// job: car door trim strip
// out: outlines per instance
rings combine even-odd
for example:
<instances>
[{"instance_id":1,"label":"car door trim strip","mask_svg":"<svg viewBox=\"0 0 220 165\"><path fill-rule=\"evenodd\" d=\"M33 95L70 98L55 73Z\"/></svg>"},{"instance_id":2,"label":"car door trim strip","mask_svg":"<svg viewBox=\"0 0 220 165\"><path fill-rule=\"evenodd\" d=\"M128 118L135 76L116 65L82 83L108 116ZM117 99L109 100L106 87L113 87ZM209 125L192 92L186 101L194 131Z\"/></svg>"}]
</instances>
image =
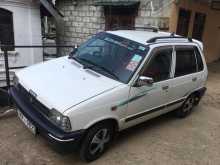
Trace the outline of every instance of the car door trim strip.
<instances>
[{"instance_id":1,"label":"car door trim strip","mask_svg":"<svg viewBox=\"0 0 220 165\"><path fill-rule=\"evenodd\" d=\"M152 109L148 111L146 111L142 113L129 117L125 119L125 122L128 122L136 119L147 115L161 110L165 108L166 107L173 106L174 105L182 102L185 101L185 98L182 98L182 99L175 101L166 105L163 105L159 107Z\"/></svg>"},{"instance_id":2,"label":"car door trim strip","mask_svg":"<svg viewBox=\"0 0 220 165\"><path fill-rule=\"evenodd\" d=\"M155 87L153 88L151 88L145 91L141 92L137 95L129 99L124 101L117 105L116 106L117 108L122 106L127 105L127 104L137 100L140 98L141 98L147 94L149 94L147 93L157 88Z\"/></svg>"}]
</instances>

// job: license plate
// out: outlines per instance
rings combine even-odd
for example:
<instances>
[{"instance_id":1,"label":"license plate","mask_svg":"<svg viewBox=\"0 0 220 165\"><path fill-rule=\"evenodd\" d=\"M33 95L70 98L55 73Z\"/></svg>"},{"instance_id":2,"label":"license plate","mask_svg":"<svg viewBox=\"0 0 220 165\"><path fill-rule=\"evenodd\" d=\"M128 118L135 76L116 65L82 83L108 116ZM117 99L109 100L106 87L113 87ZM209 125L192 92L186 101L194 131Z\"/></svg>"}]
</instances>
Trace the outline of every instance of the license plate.
<instances>
[{"instance_id":1,"label":"license plate","mask_svg":"<svg viewBox=\"0 0 220 165\"><path fill-rule=\"evenodd\" d=\"M17 112L18 116L20 119L31 132L35 135L36 135L36 127L22 114L18 109Z\"/></svg>"}]
</instances>

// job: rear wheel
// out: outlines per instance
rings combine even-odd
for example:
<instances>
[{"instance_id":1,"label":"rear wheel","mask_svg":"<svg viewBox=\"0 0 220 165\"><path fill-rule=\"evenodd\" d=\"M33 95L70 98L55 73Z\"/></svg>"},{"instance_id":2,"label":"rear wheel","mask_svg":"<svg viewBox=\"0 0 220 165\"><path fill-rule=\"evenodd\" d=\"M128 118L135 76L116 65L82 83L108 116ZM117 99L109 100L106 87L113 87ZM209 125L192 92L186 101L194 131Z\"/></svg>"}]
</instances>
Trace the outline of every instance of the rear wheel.
<instances>
[{"instance_id":1,"label":"rear wheel","mask_svg":"<svg viewBox=\"0 0 220 165\"><path fill-rule=\"evenodd\" d=\"M111 142L113 138L114 130L112 126L110 124L106 123L102 123L97 125L96 125L90 129L89 129L87 134L82 143L82 145L80 151L80 155L81 159L88 162L98 159L106 150Z\"/></svg>"},{"instance_id":2,"label":"rear wheel","mask_svg":"<svg viewBox=\"0 0 220 165\"><path fill-rule=\"evenodd\" d=\"M192 111L193 107L194 107L196 102L195 103L196 99L195 95L190 95L183 104L177 111L176 109L176 116L180 118L184 118L188 116Z\"/></svg>"},{"instance_id":3,"label":"rear wheel","mask_svg":"<svg viewBox=\"0 0 220 165\"><path fill-rule=\"evenodd\" d=\"M196 93L195 98L195 104L194 102L195 106L199 105L199 104L201 100L201 98L198 93L197 95Z\"/></svg>"}]
</instances>

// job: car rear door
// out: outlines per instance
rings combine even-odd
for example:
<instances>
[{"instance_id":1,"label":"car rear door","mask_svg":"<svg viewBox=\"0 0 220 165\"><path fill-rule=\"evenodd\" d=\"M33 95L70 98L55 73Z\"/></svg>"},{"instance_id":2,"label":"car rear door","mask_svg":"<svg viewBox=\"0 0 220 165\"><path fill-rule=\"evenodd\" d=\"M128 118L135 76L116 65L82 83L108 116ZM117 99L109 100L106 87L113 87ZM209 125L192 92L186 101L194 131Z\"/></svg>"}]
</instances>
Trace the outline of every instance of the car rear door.
<instances>
[{"instance_id":1,"label":"car rear door","mask_svg":"<svg viewBox=\"0 0 220 165\"><path fill-rule=\"evenodd\" d=\"M169 103L168 106L169 109L174 109L178 107L183 103L187 96L191 94L192 92L198 88L198 82L199 78L198 71L197 60L195 52L194 46L184 46L179 45L175 46L175 57L174 55L175 61L175 66L174 77L170 82L170 89L171 95L170 95L172 102Z\"/></svg>"}]
</instances>

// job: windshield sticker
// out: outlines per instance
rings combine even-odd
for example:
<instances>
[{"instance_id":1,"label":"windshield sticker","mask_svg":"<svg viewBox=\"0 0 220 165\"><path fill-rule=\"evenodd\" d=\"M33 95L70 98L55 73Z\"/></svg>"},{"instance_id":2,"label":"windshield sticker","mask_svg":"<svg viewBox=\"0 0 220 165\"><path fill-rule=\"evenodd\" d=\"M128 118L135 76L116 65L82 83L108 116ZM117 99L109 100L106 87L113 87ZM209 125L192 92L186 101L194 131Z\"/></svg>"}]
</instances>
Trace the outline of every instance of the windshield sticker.
<instances>
[{"instance_id":1,"label":"windshield sticker","mask_svg":"<svg viewBox=\"0 0 220 165\"><path fill-rule=\"evenodd\" d=\"M107 38L104 38L105 41L110 42L115 44L126 48L132 51L133 50L135 50L133 48L129 46L129 43L123 43L118 41L111 38L105 37Z\"/></svg>"},{"instance_id":2,"label":"windshield sticker","mask_svg":"<svg viewBox=\"0 0 220 165\"><path fill-rule=\"evenodd\" d=\"M143 58L139 55L135 54L127 66L126 69L133 72L137 67L142 59Z\"/></svg>"},{"instance_id":3,"label":"windshield sticker","mask_svg":"<svg viewBox=\"0 0 220 165\"><path fill-rule=\"evenodd\" d=\"M142 51L145 51L147 49L145 47L141 46L140 45L138 49Z\"/></svg>"},{"instance_id":4,"label":"windshield sticker","mask_svg":"<svg viewBox=\"0 0 220 165\"><path fill-rule=\"evenodd\" d=\"M135 54L132 59L131 61L138 62L138 63L142 60L142 56L141 56L137 54Z\"/></svg>"},{"instance_id":5,"label":"windshield sticker","mask_svg":"<svg viewBox=\"0 0 220 165\"><path fill-rule=\"evenodd\" d=\"M139 63L135 61L130 61L126 68L128 70L133 72L135 70Z\"/></svg>"}]
</instances>

